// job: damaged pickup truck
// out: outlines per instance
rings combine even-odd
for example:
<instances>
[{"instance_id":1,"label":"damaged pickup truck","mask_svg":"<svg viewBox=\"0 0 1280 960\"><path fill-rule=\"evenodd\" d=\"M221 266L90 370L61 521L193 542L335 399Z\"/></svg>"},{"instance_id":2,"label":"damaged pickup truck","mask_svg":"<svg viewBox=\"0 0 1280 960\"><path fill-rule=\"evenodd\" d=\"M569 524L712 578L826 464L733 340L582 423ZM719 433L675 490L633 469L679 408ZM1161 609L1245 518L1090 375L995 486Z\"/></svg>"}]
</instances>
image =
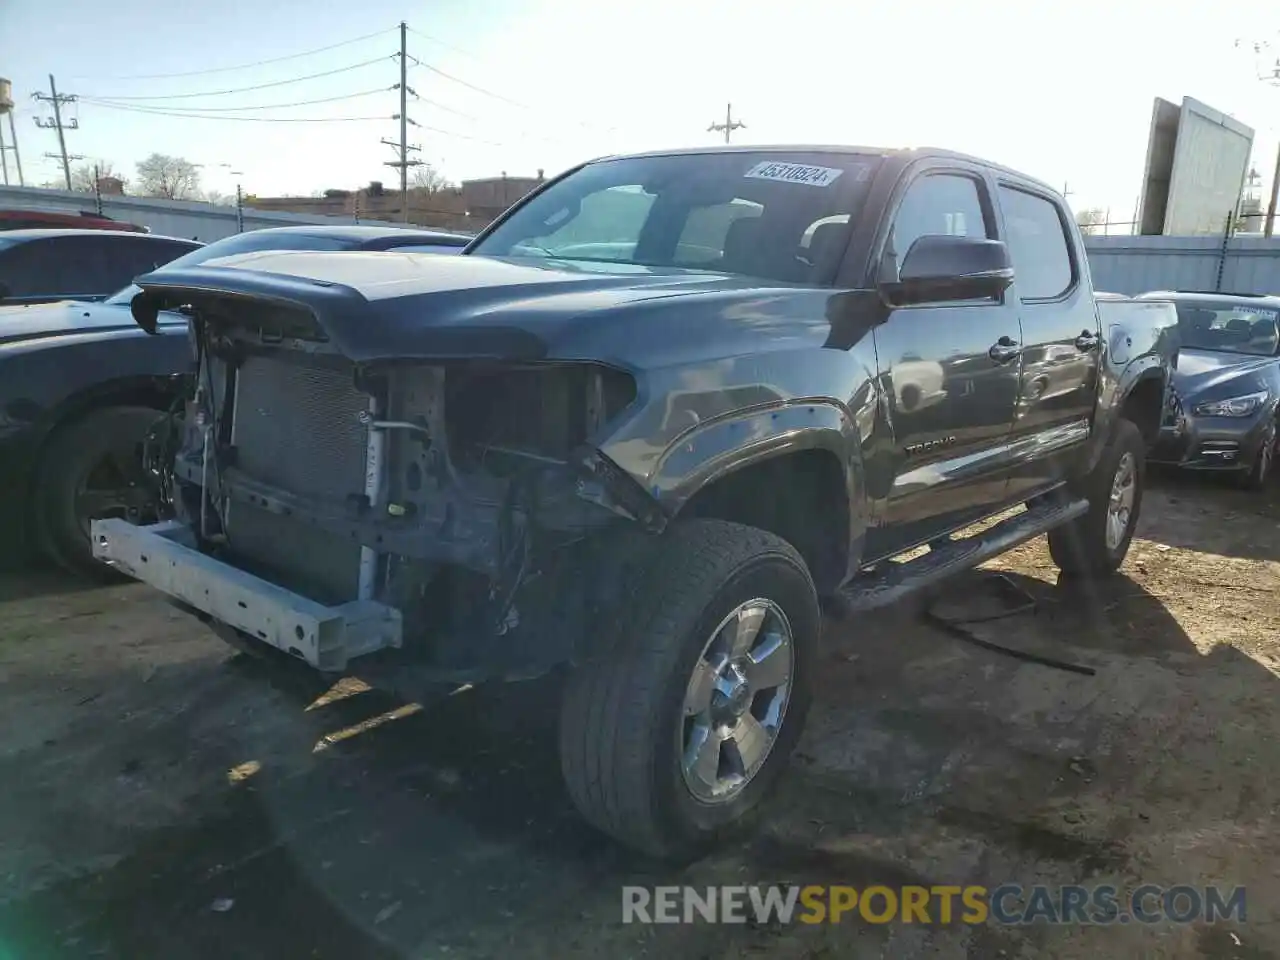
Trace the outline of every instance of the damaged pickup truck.
<instances>
[{"instance_id":1,"label":"damaged pickup truck","mask_svg":"<svg viewBox=\"0 0 1280 960\"><path fill-rule=\"evenodd\" d=\"M95 555L166 593L240 649L277 648L323 672L349 672L376 683L518 679L563 670L560 749L568 792L591 823L642 852L686 857L744 821L782 771L804 724L818 661L822 603L847 615L889 602L1044 533L1064 573L1103 576L1123 562L1141 506L1145 448L1158 434L1169 371L1162 333L1176 322L1170 304L1094 296L1080 235L1062 198L1043 184L980 160L946 152L801 147L715 149L609 158L578 166L522 200L455 257L269 252L141 277L133 315L149 331L159 310L180 309L189 317L196 388L183 419L170 482L178 519L144 528L113 519L94 523ZM1011 516L970 537L965 528L1007 511Z\"/></svg>"}]
</instances>

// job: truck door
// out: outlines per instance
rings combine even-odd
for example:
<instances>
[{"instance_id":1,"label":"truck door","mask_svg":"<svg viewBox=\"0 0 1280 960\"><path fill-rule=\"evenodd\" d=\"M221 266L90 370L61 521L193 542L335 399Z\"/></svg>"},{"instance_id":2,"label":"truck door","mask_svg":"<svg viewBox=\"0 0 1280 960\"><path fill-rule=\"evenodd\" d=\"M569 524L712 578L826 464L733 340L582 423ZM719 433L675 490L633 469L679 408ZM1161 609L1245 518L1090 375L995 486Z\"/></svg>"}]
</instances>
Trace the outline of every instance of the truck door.
<instances>
[{"instance_id":1,"label":"truck door","mask_svg":"<svg viewBox=\"0 0 1280 960\"><path fill-rule=\"evenodd\" d=\"M1018 306L1023 337L1019 386L1013 433L1010 497L1021 500L1062 482L1088 436L1096 403L1100 340L1097 309L1075 229L1064 203L1049 193L1021 184L999 183L997 192L1005 236L1016 275L1007 297Z\"/></svg>"},{"instance_id":2,"label":"truck door","mask_svg":"<svg viewBox=\"0 0 1280 960\"><path fill-rule=\"evenodd\" d=\"M1020 341L1017 308L1005 298L898 307L874 330L880 392L893 438L892 482L867 542L868 559L887 556L926 541L994 512L1006 500L1007 452L1018 387L1018 346ZM981 171L935 160L913 168L889 214L889 225L876 260L880 280L896 280L898 265L918 237L931 234L999 237L990 184Z\"/></svg>"}]
</instances>

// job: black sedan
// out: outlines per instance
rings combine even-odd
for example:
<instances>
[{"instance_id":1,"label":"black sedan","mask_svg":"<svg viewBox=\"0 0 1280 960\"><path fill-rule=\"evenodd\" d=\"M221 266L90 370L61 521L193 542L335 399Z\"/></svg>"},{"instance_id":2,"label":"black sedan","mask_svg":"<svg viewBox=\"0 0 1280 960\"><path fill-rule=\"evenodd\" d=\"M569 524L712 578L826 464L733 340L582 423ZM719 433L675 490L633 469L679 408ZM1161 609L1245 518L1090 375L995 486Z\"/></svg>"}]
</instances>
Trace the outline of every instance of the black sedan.
<instances>
[{"instance_id":1,"label":"black sedan","mask_svg":"<svg viewBox=\"0 0 1280 960\"><path fill-rule=\"evenodd\" d=\"M99 574L107 569L93 560L88 538L91 519L113 517L153 523L161 511L161 499L142 456L150 432L182 396L183 374L192 366L183 315L161 314L156 337L145 334L136 324L129 305L138 288L129 285L102 302L63 302L27 307L0 307L0 502L12 515L0 517L0 545L23 540L65 567ZM310 226L259 230L230 237L194 250L171 265L216 264L217 258L268 250L386 251L440 254L460 251L470 238L426 230L357 226L330 227Z\"/></svg>"},{"instance_id":2,"label":"black sedan","mask_svg":"<svg viewBox=\"0 0 1280 960\"><path fill-rule=\"evenodd\" d=\"M202 246L194 241L133 232L86 229L26 229L0 233L0 303L6 306L45 303L61 300L100 300L130 282L132 278L151 271Z\"/></svg>"},{"instance_id":3,"label":"black sedan","mask_svg":"<svg viewBox=\"0 0 1280 960\"><path fill-rule=\"evenodd\" d=\"M1280 404L1280 297L1273 296L1186 292L1154 292L1141 295L1145 298L1174 301L1178 316L1178 344L1172 388L1159 440L1150 458L1156 462L1166 462L1190 469L1234 472L1248 488L1261 489L1269 480L1277 451L1277 409Z\"/></svg>"}]
</instances>

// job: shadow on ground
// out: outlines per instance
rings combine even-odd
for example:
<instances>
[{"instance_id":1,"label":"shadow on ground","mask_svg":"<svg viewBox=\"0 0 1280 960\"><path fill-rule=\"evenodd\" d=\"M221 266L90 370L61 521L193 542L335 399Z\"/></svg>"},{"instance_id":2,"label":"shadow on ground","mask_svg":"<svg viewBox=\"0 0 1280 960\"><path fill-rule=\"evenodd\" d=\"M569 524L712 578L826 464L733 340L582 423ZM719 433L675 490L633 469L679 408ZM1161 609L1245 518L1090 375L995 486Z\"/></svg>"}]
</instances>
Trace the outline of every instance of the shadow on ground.
<instances>
[{"instance_id":1,"label":"shadow on ground","mask_svg":"<svg viewBox=\"0 0 1280 960\"><path fill-rule=\"evenodd\" d=\"M1231 475L1204 474L1161 467L1150 470L1146 498L1159 501L1159 523L1141 532L1144 537L1167 545L1195 551L1208 551L1228 557L1280 562L1280 477L1276 477L1265 491L1242 490Z\"/></svg>"},{"instance_id":2,"label":"shadow on ground","mask_svg":"<svg viewBox=\"0 0 1280 960\"><path fill-rule=\"evenodd\" d=\"M1075 883L1119 873L1172 884L1207 875L1186 850L1162 861L1148 850L1167 834L1212 835L1219 807L1198 806L1199 783L1211 782L1236 823L1265 821L1280 791L1263 775L1226 778L1217 766L1247 752L1261 770L1280 760L1264 716L1242 714L1243 705L1276 701L1275 676L1229 646L1203 656L1164 606L1129 576L1102 585L1050 584L1014 572L1009 579L1035 600L1035 610L970 627L982 639L1092 668L1092 677L1029 663L963 642L920 621L918 609L903 607L829 628L813 717L792 771L754 836L698 864L678 869L636 859L590 831L572 809L560 783L555 748L555 682L444 694L411 713L395 698L354 685L320 706L315 681L235 657L216 666L220 687L267 689L315 744L308 762L249 772L184 818L186 825L139 833L128 856L0 906L0 956L222 958L278 958L465 956L596 957L643 952L674 957L731 956L759 950L781 955L924 956L934 939L950 939L970 956L1059 956L1053 929L890 928L864 925L786 930L698 925L640 929L619 924L622 884L692 883L997 884L1009 880ZM201 762L229 771L280 749L250 716L210 748L202 723L208 698L155 722L168 750L204 750ZM977 618L989 614L988 573L977 572L950 584L937 603ZM1174 768L1146 748L1154 735L1177 744L1213 743L1213 751L1184 747ZM1230 698L1197 700L1190 687L1213 676L1230 685ZM1137 956L1127 945L1108 955L1095 945L1085 955Z\"/></svg>"}]
</instances>

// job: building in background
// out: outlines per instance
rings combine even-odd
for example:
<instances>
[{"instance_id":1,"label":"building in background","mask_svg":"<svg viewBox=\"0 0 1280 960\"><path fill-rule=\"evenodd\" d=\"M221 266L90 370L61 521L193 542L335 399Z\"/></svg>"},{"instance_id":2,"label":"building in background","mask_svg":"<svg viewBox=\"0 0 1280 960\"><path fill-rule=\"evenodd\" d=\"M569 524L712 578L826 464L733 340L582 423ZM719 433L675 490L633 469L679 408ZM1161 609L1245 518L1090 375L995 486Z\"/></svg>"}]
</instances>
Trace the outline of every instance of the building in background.
<instances>
[{"instance_id":1,"label":"building in background","mask_svg":"<svg viewBox=\"0 0 1280 960\"><path fill-rule=\"evenodd\" d=\"M497 177L461 181L461 191L468 213L476 220L482 220L485 226L495 219L504 211L544 182L543 170L538 170L536 177L509 177L505 172Z\"/></svg>"},{"instance_id":2,"label":"building in background","mask_svg":"<svg viewBox=\"0 0 1280 960\"><path fill-rule=\"evenodd\" d=\"M513 203L543 182L543 175L540 169L536 177L496 177L462 181L461 186L435 189L410 188L408 198L408 220L411 224L465 232L475 232L487 225ZM245 196L244 205L260 210L397 222L402 219L401 198L398 190L385 187L382 182L374 181L359 190L331 189L316 197L271 197Z\"/></svg>"},{"instance_id":3,"label":"building in background","mask_svg":"<svg viewBox=\"0 0 1280 960\"><path fill-rule=\"evenodd\" d=\"M1154 102L1140 205L1139 234L1186 236L1223 233L1239 215L1255 130L1193 98L1184 97L1180 106L1158 97Z\"/></svg>"}]
</instances>

